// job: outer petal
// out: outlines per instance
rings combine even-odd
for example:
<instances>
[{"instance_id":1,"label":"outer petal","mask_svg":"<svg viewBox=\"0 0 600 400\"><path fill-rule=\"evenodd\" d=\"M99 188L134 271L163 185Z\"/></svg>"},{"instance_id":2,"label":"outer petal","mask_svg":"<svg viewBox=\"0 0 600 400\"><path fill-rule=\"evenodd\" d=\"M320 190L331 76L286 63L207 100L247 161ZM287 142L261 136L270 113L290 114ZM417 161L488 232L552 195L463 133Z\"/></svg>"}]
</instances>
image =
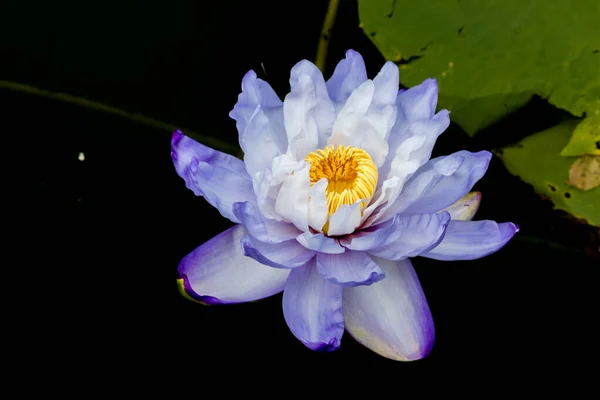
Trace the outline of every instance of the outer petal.
<instances>
[{"instance_id":1,"label":"outer petal","mask_svg":"<svg viewBox=\"0 0 600 400\"><path fill-rule=\"evenodd\" d=\"M463 157L464 160L462 164L457 170L450 174L438 174L434 180L420 194L416 200L406 207L403 211L405 213L426 213L435 212L445 208L453 204L469 192L476 182L480 180L484 175L488 167L492 155L487 151L481 151L476 153L472 153L467 151L459 151L452 156L457 157ZM414 188L409 181L405 188L407 192Z\"/></svg>"},{"instance_id":2,"label":"outer petal","mask_svg":"<svg viewBox=\"0 0 600 400\"><path fill-rule=\"evenodd\" d=\"M459 200L442 211L447 211L450 215L452 220L460 220L467 221L472 220L476 213L479 207L481 200L481 192L471 192L459 199Z\"/></svg>"},{"instance_id":3,"label":"outer petal","mask_svg":"<svg viewBox=\"0 0 600 400\"><path fill-rule=\"evenodd\" d=\"M368 79L363 58L359 53L353 50L346 51L346 58L340 61L336 67L333 74L326 84L329 96L333 101L337 108L341 108L352 92Z\"/></svg>"},{"instance_id":4,"label":"outer petal","mask_svg":"<svg viewBox=\"0 0 600 400\"><path fill-rule=\"evenodd\" d=\"M346 328L351 335L359 342L376 353L393 360L404 361L416 360L425 357L431 350L434 340L434 327L431 313L414 268L408 259L396 262L379 259L375 259L386 275L385 279L368 286L360 286L344 289L343 299L343 309Z\"/></svg>"},{"instance_id":5,"label":"outer petal","mask_svg":"<svg viewBox=\"0 0 600 400\"><path fill-rule=\"evenodd\" d=\"M438 214L419 214L408 216L397 215L391 222L384 223L379 226L374 226L341 239L341 244L345 247L352 250L365 251L372 255L389 260L399 260L420 255L434 247L442 240L446 227L450 220L449 212L443 212Z\"/></svg>"},{"instance_id":6,"label":"outer petal","mask_svg":"<svg viewBox=\"0 0 600 400\"><path fill-rule=\"evenodd\" d=\"M307 249L295 240L290 240L279 243L265 243L255 239L248 235L241 240L244 255L248 256L261 263L276 268L295 268L303 265L315 256L315 251Z\"/></svg>"},{"instance_id":7,"label":"outer petal","mask_svg":"<svg viewBox=\"0 0 600 400\"><path fill-rule=\"evenodd\" d=\"M361 285L369 285L386 277L380 267L365 253L347 250L344 254L329 254L321 253L317 254L316 265L318 272L327 279L332 282L347 287L351 287Z\"/></svg>"},{"instance_id":8,"label":"outer petal","mask_svg":"<svg viewBox=\"0 0 600 400\"><path fill-rule=\"evenodd\" d=\"M233 119L236 121L236 126L239 134L240 144L241 148L245 151L245 144L243 139L247 125L258 106L264 108L281 107L282 103L278 96L268 83L258 78L255 72L251 70L242 78L242 91L238 97L238 101L229 115Z\"/></svg>"},{"instance_id":9,"label":"outer petal","mask_svg":"<svg viewBox=\"0 0 600 400\"><path fill-rule=\"evenodd\" d=\"M387 180L393 174L390 170L392 164L397 157L397 153L400 145L411 137L418 135L426 136L422 146L422 150L414 154L410 159L417 160L421 166L429 159L431 151L437 138L447 127L449 123L448 112L444 110L434 116L437 102L438 88L436 79L427 79L420 84L398 93L396 101L397 111L397 118L388 140L389 150L386 161L380 169L380 176Z\"/></svg>"},{"instance_id":10,"label":"outer petal","mask_svg":"<svg viewBox=\"0 0 600 400\"><path fill-rule=\"evenodd\" d=\"M240 240L248 231L241 225L235 225L197 248L181 260L178 269L179 276L187 295L198 301L209 304L220 304L237 303L258 300L272 295L282 291L289 274L289 270L271 268L243 255Z\"/></svg>"},{"instance_id":11,"label":"outer petal","mask_svg":"<svg viewBox=\"0 0 600 400\"><path fill-rule=\"evenodd\" d=\"M240 140L243 144L242 148L244 152L244 161L248 172L251 176L270 167L274 158L286 152L288 144L283 121L283 111L282 107L267 109L258 106L248 122L246 130Z\"/></svg>"},{"instance_id":12,"label":"outer petal","mask_svg":"<svg viewBox=\"0 0 600 400\"><path fill-rule=\"evenodd\" d=\"M172 137L171 148L171 154L177 173L186 181L186 186L197 195L202 196L224 216L234 222L240 222L233 213L232 207L234 203L248 201L252 203L256 202L251 180L242 161L230 155L215 150L201 144L186 136L180 131L175 131Z\"/></svg>"},{"instance_id":13,"label":"outer petal","mask_svg":"<svg viewBox=\"0 0 600 400\"><path fill-rule=\"evenodd\" d=\"M233 211L235 216L246 228L253 237L263 242L273 243L277 243L288 240L294 239L301 233L296 227L289 223L265 218L262 216L256 205L249 202L243 202L233 204Z\"/></svg>"},{"instance_id":14,"label":"outer petal","mask_svg":"<svg viewBox=\"0 0 600 400\"><path fill-rule=\"evenodd\" d=\"M430 258L449 261L454 260L471 260L481 258L497 251L505 245L519 230L518 226L512 223L498 223L488 220L481 221L451 221L448 225L444 239L434 248L428 252L420 255Z\"/></svg>"},{"instance_id":15,"label":"outer petal","mask_svg":"<svg viewBox=\"0 0 600 400\"><path fill-rule=\"evenodd\" d=\"M342 311L342 287L328 281L317 272L314 259L302 267L292 270L285 287L283 297L283 307L284 317L292 333L304 344L310 349L320 351L331 351L339 348L344 329L344 319Z\"/></svg>"},{"instance_id":16,"label":"outer petal","mask_svg":"<svg viewBox=\"0 0 600 400\"><path fill-rule=\"evenodd\" d=\"M326 236L322 233L318 233L314 234L309 231L307 231L297 237L297 240L300 244L308 249L316 251L322 253L335 254L339 254L345 252L345 248L340 245L339 240L331 237Z\"/></svg>"},{"instance_id":17,"label":"outer petal","mask_svg":"<svg viewBox=\"0 0 600 400\"><path fill-rule=\"evenodd\" d=\"M439 211L454 203L467 193L472 187L484 174L492 154L486 151L475 153L460 151L450 155L430 160L411 177L395 201L384 206L375 217L374 222L386 220L399 213L408 214L425 214Z\"/></svg>"},{"instance_id":18,"label":"outer petal","mask_svg":"<svg viewBox=\"0 0 600 400\"><path fill-rule=\"evenodd\" d=\"M308 153L324 146L326 140L330 133L335 117L335 109L333 103L329 97L324 79L318 68L309 61L303 60L294 66L291 72L290 81L291 92L286 96L284 103L284 121L289 144L289 151L296 161L303 160Z\"/></svg>"}]
</instances>

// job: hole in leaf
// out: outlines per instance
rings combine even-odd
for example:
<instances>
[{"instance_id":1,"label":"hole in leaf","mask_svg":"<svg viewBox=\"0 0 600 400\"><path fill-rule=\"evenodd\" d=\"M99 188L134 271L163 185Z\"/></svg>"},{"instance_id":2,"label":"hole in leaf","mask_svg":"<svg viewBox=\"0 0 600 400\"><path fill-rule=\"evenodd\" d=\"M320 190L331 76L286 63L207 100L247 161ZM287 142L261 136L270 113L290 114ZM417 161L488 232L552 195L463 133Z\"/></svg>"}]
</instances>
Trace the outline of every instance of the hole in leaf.
<instances>
[{"instance_id":1,"label":"hole in leaf","mask_svg":"<svg viewBox=\"0 0 600 400\"><path fill-rule=\"evenodd\" d=\"M556 186L552 185L553 184L548 184L549 189L553 192L555 192L557 190Z\"/></svg>"},{"instance_id":2,"label":"hole in leaf","mask_svg":"<svg viewBox=\"0 0 600 400\"><path fill-rule=\"evenodd\" d=\"M595 142L595 145L598 150L600 150L600 141L596 141L598 142Z\"/></svg>"},{"instance_id":3,"label":"hole in leaf","mask_svg":"<svg viewBox=\"0 0 600 400\"><path fill-rule=\"evenodd\" d=\"M569 192L565 192L564 195L564 197L568 199L569 197L570 199L571 195Z\"/></svg>"}]
</instances>

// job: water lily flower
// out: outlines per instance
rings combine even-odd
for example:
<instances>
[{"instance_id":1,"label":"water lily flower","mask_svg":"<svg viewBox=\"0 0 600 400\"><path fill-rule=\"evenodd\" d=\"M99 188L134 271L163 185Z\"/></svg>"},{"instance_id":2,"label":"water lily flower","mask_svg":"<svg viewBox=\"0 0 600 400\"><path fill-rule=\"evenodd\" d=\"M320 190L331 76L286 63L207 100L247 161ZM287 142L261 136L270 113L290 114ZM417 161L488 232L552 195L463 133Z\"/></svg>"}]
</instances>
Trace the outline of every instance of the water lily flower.
<instances>
[{"instance_id":1,"label":"water lily flower","mask_svg":"<svg viewBox=\"0 0 600 400\"><path fill-rule=\"evenodd\" d=\"M329 351L339 349L344 331L371 350L387 358L406 361L424 358L432 348L434 337L432 315L410 258L418 256L442 260L472 260L491 254L506 244L518 230L515 224L490 221L470 221L480 201L480 194L468 192L485 173L492 154L486 151L474 152L465 151L430 159L435 140L449 126L449 111L436 111L438 88L433 78L407 90L399 90L399 70L388 61L374 79L368 79L362 55L350 49L327 82L316 66L305 59L291 68L290 91L282 101L269 85L250 70L242 79L242 91L230 115L236 122L244 161L196 142L179 131L173 133L171 154L177 172L196 195L203 197L234 225L183 257L178 268L180 287L185 295L204 304L227 304L254 301L282 292L283 313L290 330L304 345L313 350Z\"/></svg>"}]
</instances>

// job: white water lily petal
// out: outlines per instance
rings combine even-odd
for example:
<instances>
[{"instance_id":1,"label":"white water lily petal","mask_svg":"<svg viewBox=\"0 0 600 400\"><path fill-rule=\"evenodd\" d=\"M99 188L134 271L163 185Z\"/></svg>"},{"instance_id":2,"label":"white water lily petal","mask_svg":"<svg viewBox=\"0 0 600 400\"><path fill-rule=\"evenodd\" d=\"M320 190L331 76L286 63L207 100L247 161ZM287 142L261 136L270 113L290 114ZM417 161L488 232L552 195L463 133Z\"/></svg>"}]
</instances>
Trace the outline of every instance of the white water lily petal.
<instances>
[{"instance_id":1,"label":"white water lily petal","mask_svg":"<svg viewBox=\"0 0 600 400\"><path fill-rule=\"evenodd\" d=\"M308 230L308 202L310 190L309 168L311 167L305 162L301 169L294 171L284 179L275 202L275 212L287 221L289 221L302 231Z\"/></svg>"},{"instance_id":2,"label":"white water lily petal","mask_svg":"<svg viewBox=\"0 0 600 400\"><path fill-rule=\"evenodd\" d=\"M326 82L328 93L335 105L337 114L352 92L367 80L366 68L362 56L354 50L347 50L345 58L338 63L331 78Z\"/></svg>"},{"instance_id":3,"label":"white water lily petal","mask_svg":"<svg viewBox=\"0 0 600 400\"><path fill-rule=\"evenodd\" d=\"M326 195L326 189L329 183L326 178L322 178L310 188L308 206L308 220L309 226L318 231L322 231L323 226L326 224L328 216L328 203Z\"/></svg>"},{"instance_id":4,"label":"white water lily petal","mask_svg":"<svg viewBox=\"0 0 600 400\"><path fill-rule=\"evenodd\" d=\"M421 147L426 141L425 136L412 136L401 144L396 151L397 153L391 165L391 169L388 174L388 178L382 181L381 176L374 196L374 200L364 211L362 219L363 223L363 227L368 227L378 220L378 213L388 204L392 204L394 200L398 197L405 183L419 167L419 160L413 160L411 156L413 152Z\"/></svg>"},{"instance_id":5,"label":"white water lily petal","mask_svg":"<svg viewBox=\"0 0 600 400\"><path fill-rule=\"evenodd\" d=\"M292 333L305 345L313 350L322 351L331 351L339 348L344 329L344 319L342 311L342 286L329 282L317 272L314 259L302 267L292 270L284 288L283 301L283 311L285 320Z\"/></svg>"},{"instance_id":6,"label":"white water lily petal","mask_svg":"<svg viewBox=\"0 0 600 400\"><path fill-rule=\"evenodd\" d=\"M248 173L252 176L256 173L271 167L272 161L274 158L286 152L287 146L287 140L283 123L283 113L281 107L273 110L264 109L258 106L248 123L242 139L244 146L244 161Z\"/></svg>"},{"instance_id":7,"label":"white water lily petal","mask_svg":"<svg viewBox=\"0 0 600 400\"><path fill-rule=\"evenodd\" d=\"M318 233L314 234L309 231L307 231L297 237L296 240L301 244L308 249L316 251L322 253L335 254L339 254L345 252L345 248L340 245L338 240L324 235L323 233Z\"/></svg>"},{"instance_id":8,"label":"white water lily petal","mask_svg":"<svg viewBox=\"0 0 600 400\"><path fill-rule=\"evenodd\" d=\"M428 121L434 117L436 106L438 89L436 79L427 79L422 83L399 93L396 100L397 112L397 117L388 139L389 151L386 161L381 167L380 174L385 177L389 177L390 173L390 169L400 145L414 135L421 135L418 130L412 131L411 127L415 122L422 121ZM445 128L438 127L427 134L426 147L432 146L439 135ZM423 165L429 159L430 153L424 152L424 157L419 161L419 165ZM438 118L438 122L443 122L443 113Z\"/></svg>"},{"instance_id":9,"label":"white water lily petal","mask_svg":"<svg viewBox=\"0 0 600 400\"><path fill-rule=\"evenodd\" d=\"M330 218L329 223L328 236L338 236L351 233L360 225L361 219L361 206L362 201L359 201L351 205L343 205L336 210Z\"/></svg>"},{"instance_id":10,"label":"white water lily petal","mask_svg":"<svg viewBox=\"0 0 600 400\"><path fill-rule=\"evenodd\" d=\"M345 287L351 287L361 285L369 285L386 277L381 269L366 253L348 250L341 254L333 254L317 253L316 266L319 273L330 281Z\"/></svg>"},{"instance_id":11,"label":"white water lily petal","mask_svg":"<svg viewBox=\"0 0 600 400\"><path fill-rule=\"evenodd\" d=\"M382 207L378 212L376 216L369 221L371 225L385 221L404 211L407 207L417 201L422 194L426 192L429 188L435 187L444 177L453 175L463 164L466 158L457 152L455 154L428 161L425 167L421 168L407 181L402 190L395 199L391 198L389 202Z\"/></svg>"},{"instance_id":12,"label":"white water lily petal","mask_svg":"<svg viewBox=\"0 0 600 400\"><path fill-rule=\"evenodd\" d=\"M474 260L491 254L502 248L519 230L518 226L510 222L504 223L498 223L489 220L475 221L461 221L458 220L449 222L444 238L438 245L421 256L441 260L447 261L458 260Z\"/></svg>"},{"instance_id":13,"label":"white water lily petal","mask_svg":"<svg viewBox=\"0 0 600 400\"><path fill-rule=\"evenodd\" d=\"M283 103L268 83L258 78L254 70L249 70L242 79L242 91L238 97L238 100L233 109L228 115L236 121L236 127L238 131L240 146L244 152L247 152L244 137L248 123L253 115L255 114L258 107L265 109L281 109ZM283 130L281 133L284 134Z\"/></svg>"},{"instance_id":14,"label":"white water lily petal","mask_svg":"<svg viewBox=\"0 0 600 400\"><path fill-rule=\"evenodd\" d=\"M378 132L372 121L369 120L368 110L372 103L375 92L375 87L372 80L368 80L352 93L339 113L334 125L332 135L328 141L329 145L337 146L341 145L348 146L352 146L364 149L370 156L375 164L379 166L383 163L387 154L388 147L385 138L385 132ZM373 115L374 121L377 121L377 116ZM386 116L391 118L391 113ZM378 118L385 118L385 115Z\"/></svg>"},{"instance_id":15,"label":"white water lily petal","mask_svg":"<svg viewBox=\"0 0 600 400\"><path fill-rule=\"evenodd\" d=\"M304 60L295 65L291 71L290 82L291 91L285 98L283 107L285 127L289 144L288 152L297 161L303 160L308 153L323 147L331 131L335 118L335 109L333 103L329 97L324 79L321 73L315 65L308 61Z\"/></svg>"},{"instance_id":16,"label":"white water lily petal","mask_svg":"<svg viewBox=\"0 0 600 400\"><path fill-rule=\"evenodd\" d=\"M301 233L296 227L289 223L266 218L261 214L257 206L249 202L239 202L233 204L233 213L246 228L253 237L263 242L272 243L277 243L293 239Z\"/></svg>"},{"instance_id":17,"label":"white water lily petal","mask_svg":"<svg viewBox=\"0 0 600 400\"><path fill-rule=\"evenodd\" d=\"M389 261L372 257L384 272L385 278L380 281L368 286L360 286L344 288L343 297L343 310L346 329L356 340L371 350L387 358L400 361L409 361L423 358L429 353L433 346L435 332L430 310L418 278L411 262L407 259L400 261Z\"/></svg>"},{"instance_id":18,"label":"white water lily petal","mask_svg":"<svg viewBox=\"0 0 600 400\"><path fill-rule=\"evenodd\" d=\"M256 195L258 207L263 215L267 218L279 221L285 219L275 211L275 204L282 184L285 179L295 171L303 168L307 164L303 161L297 162L289 154L283 154L272 159L272 164L271 169L267 169L261 172L256 173L253 177L253 188Z\"/></svg>"},{"instance_id":19,"label":"white water lily petal","mask_svg":"<svg viewBox=\"0 0 600 400\"><path fill-rule=\"evenodd\" d=\"M289 275L289 270L272 268L243 255L240 240L248 233L243 226L238 224L221 233L198 247L182 259L178 268L179 275L183 288L190 297L206 304L222 304L237 303L258 300L275 294L282 291Z\"/></svg>"},{"instance_id":20,"label":"white water lily petal","mask_svg":"<svg viewBox=\"0 0 600 400\"><path fill-rule=\"evenodd\" d=\"M290 240L279 243L268 243L262 242L246 234L241 240L244 255L252 258L258 262L276 268L296 268L302 266L315 255L315 252L304 247L295 240Z\"/></svg>"}]
</instances>

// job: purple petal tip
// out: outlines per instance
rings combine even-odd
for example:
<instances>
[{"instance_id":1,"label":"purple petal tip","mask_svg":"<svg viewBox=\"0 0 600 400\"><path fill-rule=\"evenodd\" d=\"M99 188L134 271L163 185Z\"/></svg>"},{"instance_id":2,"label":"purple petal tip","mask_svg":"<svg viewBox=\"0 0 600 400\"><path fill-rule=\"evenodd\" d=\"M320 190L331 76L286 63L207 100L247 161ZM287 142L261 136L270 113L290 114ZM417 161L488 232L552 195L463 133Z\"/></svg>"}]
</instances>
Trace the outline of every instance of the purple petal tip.
<instances>
[{"instance_id":1,"label":"purple petal tip","mask_svg":"<svg viewBox=\"0 0 600 400\"><path fill-rule=\"evenodd\" d=\"M179 130L175 130L172 135L171 142L171 156L173 160L177 161L178 159L178 154L175 150L177 147L179 143L185 135Z\"/></svg>"},{"instance_id":2,"label":"purple petal tip","mask_svg":"<svg viewBox=\"0 0 600 400\"><path fill-rule=\"evenodd\" d=\"M199 295L195 293L190 284L188 277L183 273L177 281L180 293L189 300L205 305L223 305L228 303L221 300L217 298L210 296L203 295Z\"/></svg>"},{"instance_id":3,"label":"purple petal tip","mask_svg":"<svg viewBox=\"0 0 600 400\"><path fill-rule=\"evenodd\" d=\"M176 142L180 140L184 135L182 131L178 129L174 131L172 135L172 142Z\"/></svg>"},{"instance_id":4,"label":"purple petal tip","mask_svg":"<svg viewBox=\"0 0 600 400\"><path fill-rule=\"evenodd\" d=\"M337 338L332 338L328 343L322 342L312 343L314 342L303 342L308 348L314 351L319 352L328 352L337 350L340 346L340 343Z\"/></svg>"}]
</instances>

